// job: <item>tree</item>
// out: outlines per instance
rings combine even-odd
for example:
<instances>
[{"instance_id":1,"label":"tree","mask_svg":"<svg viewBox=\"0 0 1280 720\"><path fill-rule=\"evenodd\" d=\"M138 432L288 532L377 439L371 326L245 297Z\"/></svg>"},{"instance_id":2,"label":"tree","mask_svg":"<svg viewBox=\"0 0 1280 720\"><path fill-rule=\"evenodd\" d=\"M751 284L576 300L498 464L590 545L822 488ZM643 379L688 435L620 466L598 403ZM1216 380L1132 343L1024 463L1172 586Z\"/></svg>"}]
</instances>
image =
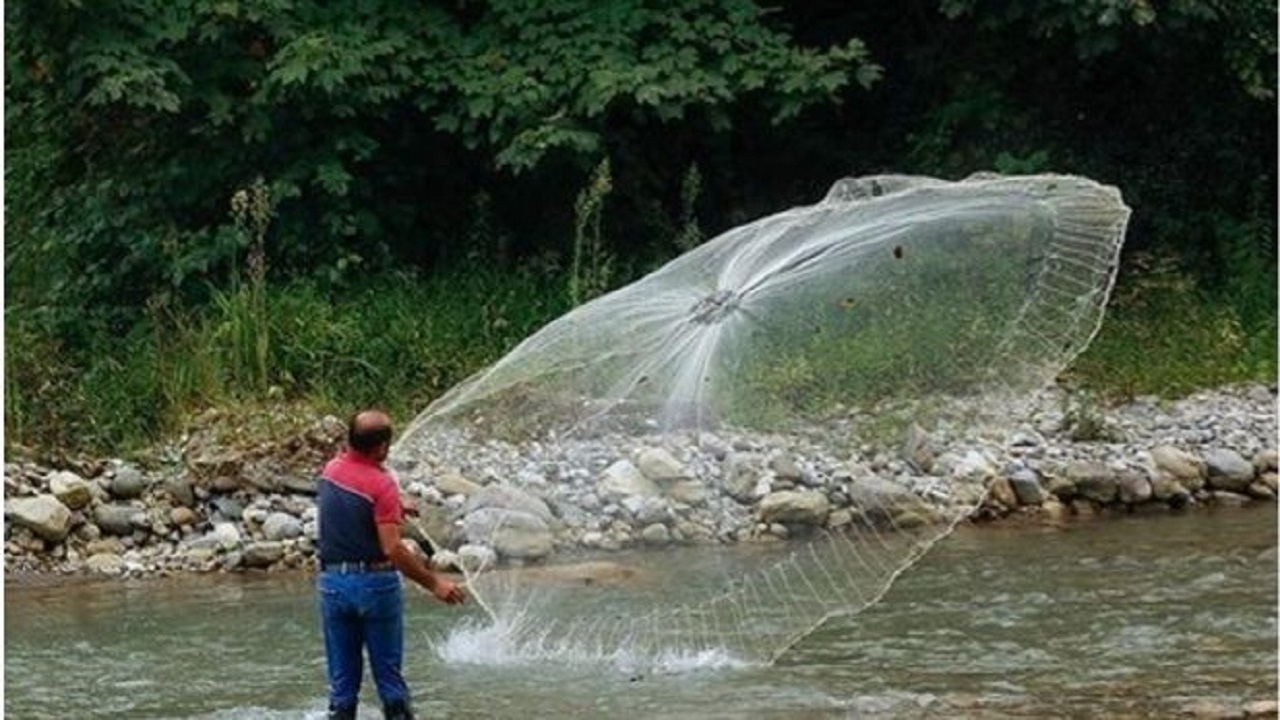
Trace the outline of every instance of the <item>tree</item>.
<instances>
[{"instance_id":1,"label":"tree","mask_svg":"<svg viewBox=\"0 0 1280 720\"><path fill-rule=\"evenodd\" d=\"M221 278L245 249L226 212L229 195L258 175L267 178L278 215L268 242L268 264L278 272L342 276L338 269L357 263L384 265L399 257L427 263L456 239L457 211L479 185L570 159L585 171L606 152L606 137L629 125L682 123L699 116L715 132L728 132L744 108L762 108L775 123L786 123L810 107L837 101L851 85L869 86L880 72L856 38L821 49L798 46L766 12L749 0L700 1L585 0L422 3L386 0L348 4L279 0L128 0L110 3L53 0L47 4L13 3L6 8L7 129L23 150L11 153L9 221L22 232L8 243L19 290L61 305L132 308L158 294L197 301L210 273ZM21 270L25 261L41 268L41 279Z\"/></svg>"}]
</instances>

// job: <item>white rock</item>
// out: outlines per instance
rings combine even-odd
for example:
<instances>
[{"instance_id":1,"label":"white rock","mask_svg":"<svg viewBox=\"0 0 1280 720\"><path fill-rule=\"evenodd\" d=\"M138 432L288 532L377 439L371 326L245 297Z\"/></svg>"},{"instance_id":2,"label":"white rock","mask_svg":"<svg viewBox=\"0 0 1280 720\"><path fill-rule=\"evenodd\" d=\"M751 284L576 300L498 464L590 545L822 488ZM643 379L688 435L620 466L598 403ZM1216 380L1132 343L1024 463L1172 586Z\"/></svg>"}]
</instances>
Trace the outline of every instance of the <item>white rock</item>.
<instances>
[{"instance_id":1,"label":"white rock","mask_svg":"<svg viewBox=\"0 0 1280 720\"><path fill-rule=\"evenodd\" d=\"M69 531L71 515L70 510L53 495L39 495L34 497L15 498L5 501L4 514L16 524L29 529L43 539L56 542L64 539Z\"/></svg>"},{"instance_id":2,"label":"white rock","mask_svg":"<svg viewBox=\"0 0 1280 720\"><path fill-rule=\"evenodd\" d=\"M654 523L647 526L642 530L641 535L642 540L647 544L652 545L665 545L671 542L670 530L663 524L659 523Z\"/></svg>"},{"instance_id":3,"label":"white rock","mask_svg":"<svg viewBox=\"0 0 1280 720\"><path fill-rule=\"evenodd\" d=\"M48 480L50 492L61 502L72 510L80 509L88 505L94 499L90 484L76 473L68 471L58 471L50 474Z\"/></svg>"},{"instance_id":4,"label":"white rock","mask_svg":"<svg viewBox=\"0 0 1280 720\"><path fill-rule=\"evenodd\" d=\"M624 459L614 463L607 468L599 479L599 491L614 496L654 496L659 494L659 490L656 484L645 476L629 461Z\"/></svg>"},{"instance_id":5,"label":"white rock","mask_svg":"<svg viewBox=\"0 0 1280 720\"><path fill-rule=\"evenodd\" d=\"M297 518L287 513L279 512L273 512L264 520L262 528L264 536L270 541L277 541L299 537L304 534L303 523Z\"/></svg>"},{"instance_id":6,"label":"white rock","mask_svg":"<svg viewBox=\"0 0 1280 720\"><path fill-rule=\"evenodd\" d=\"M669 451L664 448L651 447L643 450L639 453L637 459L638 469L647 479L658 482L671 482L688 477L688 473L685 468Z\"/></svg>"},{"instance_id":7,"label":"white rock","mask_svg":"<svg viewBox=\"0 0 1280 720\"><path fill-rule=\"evenodd\" d=\"M760 518L767 523L790 523L819 526L825 523L830 507L825 494L814 491L782 491L766 496L760 503Z\"/></svg>"},{"instance_id":8,"label":"white rock","mask_svg":"<svg viewBox=\"0 0 1280 720\"><path fill-rule=\"evenodd\" d=\"M233 523L225 522L220 522L215 525L212 534L219 547L225 550L232 550L238 548L242 542L242 536L238 528Z\"/></svg>"}]
</instances>

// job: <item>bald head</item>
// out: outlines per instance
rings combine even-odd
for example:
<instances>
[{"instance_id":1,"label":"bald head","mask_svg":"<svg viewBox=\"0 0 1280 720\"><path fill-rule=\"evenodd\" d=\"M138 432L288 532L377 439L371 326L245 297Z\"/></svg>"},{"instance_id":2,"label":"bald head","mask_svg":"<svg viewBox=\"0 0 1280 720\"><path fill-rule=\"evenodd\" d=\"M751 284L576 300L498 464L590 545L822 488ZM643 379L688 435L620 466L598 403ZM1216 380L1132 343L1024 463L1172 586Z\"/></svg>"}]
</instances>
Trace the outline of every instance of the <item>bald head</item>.
<instances>
[{"instance_id":1,"label":"bald head","mask_svg":"<svg viewBox=\"0 0 1280 720\"><path fill-rule=\"evenodd\" d=\"M393 430L391 418L384 412L377 410L366 410L358 413L352 417L348 425L348 445L357 452L380 460L385 459L388 452Z\"/></svg>"}]
</instances>

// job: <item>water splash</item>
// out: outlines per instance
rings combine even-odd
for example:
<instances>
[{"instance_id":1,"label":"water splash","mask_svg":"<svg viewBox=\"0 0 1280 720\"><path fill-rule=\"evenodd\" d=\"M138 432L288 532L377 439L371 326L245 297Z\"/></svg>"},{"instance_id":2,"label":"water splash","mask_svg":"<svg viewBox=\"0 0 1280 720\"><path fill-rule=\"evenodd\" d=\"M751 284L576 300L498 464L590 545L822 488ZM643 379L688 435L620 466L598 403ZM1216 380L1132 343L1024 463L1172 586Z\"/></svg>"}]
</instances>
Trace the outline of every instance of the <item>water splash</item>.
<instances>
[{"instance_id":1,"label":"water splash","mask_svg":"<svg viewBox=\"0 0 1280 720\"><path fill-rule=\"evenodd\" d=\"M664 650L651 657L645 655L636 642L625 638L613 645L572 633L563 633L557 623L548 624L543 616L525 609L504 611L495 617L468 617L451 629L444 639L433 643L434 653L446 663L504 667L532 666L547 662L570 667L609 668L619 673L654 672L666 674L680 674L699 671L742 668L756 664L736 657L724 648L708 648L695 651Z\"/></svg>"}]
</instances>

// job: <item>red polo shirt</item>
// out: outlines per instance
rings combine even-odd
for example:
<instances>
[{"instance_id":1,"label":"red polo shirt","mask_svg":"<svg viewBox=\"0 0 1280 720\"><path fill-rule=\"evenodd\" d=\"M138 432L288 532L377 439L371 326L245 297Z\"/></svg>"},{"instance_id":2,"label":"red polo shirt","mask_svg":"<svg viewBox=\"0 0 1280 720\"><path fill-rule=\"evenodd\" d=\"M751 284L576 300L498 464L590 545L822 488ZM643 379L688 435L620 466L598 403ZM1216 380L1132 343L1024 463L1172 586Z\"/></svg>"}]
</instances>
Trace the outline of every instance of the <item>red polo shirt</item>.
<instances>
[{"instance_id":1,"label":"red polo shirt","mask_svg":"<svg viewBox=\"0 0 1280 720\"><path fill-rule=\"evenodd\" d=\"M325 563L348 562L372 562L386 559L378 540L376 525L388 523L400 524L403 515L398 486L393 477L376 460L349 449L340 453L325 465L317 485L318 531L318 548L320 560Z\"/></svg>"}]
</instances>

